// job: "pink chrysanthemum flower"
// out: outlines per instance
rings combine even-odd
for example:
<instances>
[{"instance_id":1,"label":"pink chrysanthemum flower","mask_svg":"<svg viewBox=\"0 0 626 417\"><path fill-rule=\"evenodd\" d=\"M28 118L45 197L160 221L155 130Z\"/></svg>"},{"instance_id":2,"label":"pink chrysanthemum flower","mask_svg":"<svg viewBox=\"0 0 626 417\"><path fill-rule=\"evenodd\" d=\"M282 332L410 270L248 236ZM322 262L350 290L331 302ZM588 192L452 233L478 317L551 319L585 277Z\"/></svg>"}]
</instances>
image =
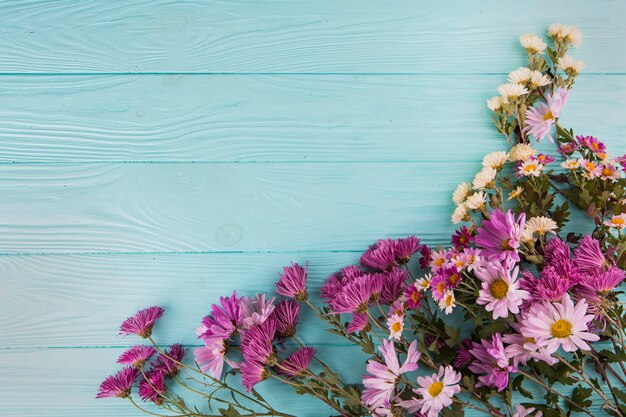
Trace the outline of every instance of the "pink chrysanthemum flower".
<instances>
[{"instance_id":1,"label":"pink chrysanthemum flower","mask_svg":"<svg viewBox=\"0 0 626 417\"><path fill-rule=\"evenodd\" d=\"M343 287L341 290L330 303L333 314L352 313L363 313L367 311L372 293L371 279L370 275L358 277Z\"/></svg>"},{"instance_id":2,"label":"pink chrysanthemum flower","mask_svg":"<svg viewBox=\"0 0 626 417\"><path fill-rule=\"evenodd\" d=\"M343 268L341 271L334 273L327 278L321 289L321 296L324 301L330 302L341 292L344 287L357 278L362 276L363 274L359 266L355 265L351 265Z\"/></svg>"},{"instance_id":3,"label":"pink chrysanthemum flower","mask_svg":"<svg viewBox=\"0 0 626 417\"><path fill-rule=\"evenodd\" d=\"M286 297L294 298L298 301L304 301L308 299L308 294L306 288L306 284L308 263L303 267L296 263L289 266L285 266L278 282L276 282L276 293Z\"/></svg>"},{"instance_id":4,"label":"pink chrysanthemum flower","mask_svg":"<svg viewBox=\"0 0 626 417\"><path fill-rule=\"evenodd\" d=\"M418 410L422 416L431 417L437 417L442 410L452 404L454 395L458 394L461 390L459 383L461 379L461 374L457 372L450 366L440 366L438 373L429 376L417 378L417 382L420 388L412 390L422 398L417 399L413 399L401 402L400 405L412 413Z\"/></svg>"},{"instance_id":5,"label":"pink chrysanthemum flower","mask_svg":"<svg viewBox=\"0 0 626 417\"><path fill-rule=\"evenodd\" d=\"M445 265L447 260L446 255L446 251L442 250L438 250L440 251L435 251L430 253L429 262L429 267L432 273L435 273Z\"/></svg>"},{"instance_id":6,"label":"pink chrysanthemum flower","mask_svg":"<svg viewBox=\"0 0 626 417\"><path fill-rule=\"evenodd\" d=\"M624 279L626 275L625 271L617 267L612 267L607 270L602 269L598 269L591 271L583 277L579 283L579 287L587 288L599 293L606 293L616 288Z\"/></svg>"},{"instance_id":7,"label":"pink chrysanthemum flower","mask_svg":"<svg viewBox=\"0 0 626 417\"><path fill-rule=\"evenodd\" d=\"M257 294L252 298L244 296L241 299L241 308L243 317L242 324L242 328L247 329L253 326L263 324L271 315L275 308L274 302L275 298L273 297L267 299L265 293Z\"/></svg>"},{"instance_id":8,"label":"pink chrysanthemum flower","mask_svg":"<svg viewBox=\"0 0 626 417\"><path fill-rule=\"evenodd\" d=\"M352 315L352 320L346 329L347 333L354 333L360 331L365 331L369 330L371 326L369 323L369 319L367 313L356 313Z\"/></svg>"},{"instance_id":9,"label":"pink chrysanthemum flower","mask_svg":"<svg viewBox=\"0 0 626 417\"><path fill-rule=\"evenodd\" d=\"M534 160L538 161L545 166L555 161L556 159L550 156L549 154L539 153L539 154L535 156L531 156L530 159L534 159Z\"/></svg>"},{"instance_id":10,"label":"pink chrysanthemum flower","mask_svg":"<svg viewBox=\"0 0 626 417\"><path fill-rule=\"evenodd\" d=\"M523 213L516 219L513 213L509 210L505 213L498 209L491 211L489 220L482 221L482 226L477 230L476 245L482 249L481 255L492 260L499 260L505 262L512 261L519 262L520 258L517 250L524 227L525 223L525 214Z\"/></svg>"},{"instance_id":11,"label":"pink chrysanthemum flower","mask_svg":"<svg viewBox=\"0 0 626 417\"><path fill-rule=\"evenodd\" d=\"M423 295L419 287L418 289L417 283L413 283L412 285L408 285L405 289L404 294L405 299L406 297L406 304L409 309L416 310L420 308L423 296Z\"/></svg>"},{"instance_id":12,"label":"pink chrysanthemum flower","mask_svg":"<svg viewBox=\"0 0 626 417\"><path fill-rule=\"evenodd\" d=\"M509 313L518 314L520 310L519 307L525 299L530 297L529 292L520 288L517 278L519 270L517 266L511 270L502 266L498 261L494 263L487 263L475 271L476 276L482 281L482 287L476 302L480 305L485 305L486 311L493 312L493 319L509 317Z\"/></svg>"},{"instance_id":13,"label":"pink chrysanthemum flower","mask_svg":"<svg viewBox=\"0 0 626 417\"><path fill-rule=\"evenodd\" d=\"M564 259L569 261L571 252L569 246L561 238L555 237L547 241L544 250L544 260L545 264L550 265L556 262L561 263Z\"/></svg>"},{"instance_id":14,"label":"pink chrysanthemum flower","mask_svg":"<svg viewBox=\"0 0 626 417\"><path fill-rule=\"evenodd\" d=\"M524 132L534 136L538 142L547 136L550 141L554 141L550 132L552 127L558 118L566 102L569 91L565 88L557 87L553 94L549 94L546 98L546 103L539 103L538 107L531 107L526 110Z\"/></svg>"},{"instance_id":15,"label":"pink chrysanthemum flower","mask_svg":"<svg viewBox=\"0 0 626 417\"><path fill-rule=\"evenodd\" d=\"M406 271L400 268L393 268L392 270L386 273L380 273L375 275L383 274L384 276L382 284L382 288L380 298L380 303L388 305L398 299L403 292L408 275L407 275Z\"/></svg>"},{"instance_id":16,"label":"pink chrysanthemum flower","mask_svg":"<svg viewBox=\"0 0 626 417\"><path fill-rule=\"evenodd\" d=\"M605 158L607 150L605 144L600 141L596 138L592 136L577 135L576 138L579 144L583 147L589 149L593 153L601 158Z\"/></svg>"},{"instance_id":17,"label":"pink chrysanthemum flower","mask_svg":"<svg viewBox=\"0 0 626 417\"><path fill-rule=\"evenodd\" d=\"M626 171L626 155L621 155L623 156L616 157L615 160L621 166L623 171Z\"/></svg>"},{"instance_id":18,"label":"pink chrysanthemum flower","mask_svg":"<svg viewBox=\"0 0 626 417\"><path fill-rule=\"evenodd\" d=\"M474 343L474 347L469 351L476 359L467 367L473 372L479 375L477 387L483 386L494 387L500 392L508 386L509 378L509 374L517 372L517 368L511 364L505 350L500 333L495 333L490 340L481 340L481 343Z\"/></svg>"},{"instance_id":19,"label":"pink chrysanthemum flower","mask_svg":"<svg viewBox=\"0 0 626 417\"><path fill-rule=\"evenodd\" d=\"M565 276L559 274L556 268L552 266L546 266L541 272L541 277L538 279L528 272L523 273L523 279L521 283L522 288L528 290L535 301L546 301L555 302L560 301L563 296L568 292L570 288L576 284L576 281L571 281L567 275Z\"/></svg>"},{"instance_id":20,"label":"pink chrysanthemum flower","mask_svg":"<svg viewBox=\"0 0 626 417\"><path fill-rule=\"evenodd\" d=\"M403 297L400 297L400 298L392 303L389 307L387 316L390 317L395 314L399 316L404 316L405 314L405 310L406 306L404 300L403 302Z\"/></svg>"},{"instance_id":21,"label":"pink chrysanthemum flower","mask_svg":"<svg viewBox=\"0 0 626 417\"><path fill-rule=\"evenodd\" d=\"M254 386L260 382L269 378L271 373L265 368L264 364L253 360L251 361L244 361L241 365L242 384L245 388L247 392L251 392Z\"/></svg>"},{"instance_id":22,"label":"pink chrysanthemum flower","mask_svg":"<svg viewBox=\"0 0 626 417\"><path fill-rule=\"evenodd\" d=\"M606 268L612 266L612 264L605 256L600 246L600 242L589 235L585 235L574 252L574 264L579 268L581 272L587 273L597 268Z\"/></svg>"},{"instance_id":23,"label":"pink chrysanthemum flower","mask_svg":"<svg viewBox=\"0 0 626 417\"><path fill-rule=\"evenodd\" d=\"M95 399L104 398L128 398L131 394L132 387L139 374L139 369L132 367L125 367L114 376L112 375L108 376L101 384L98 392Z\"/></svg>"},{"instance_id":24,"label":"pink chrysanthemum flower","mask_svg":"<svg viewBox=\"0 0 626 417\"><path fill-rule=\"evenodd\" d=\"M603 163L598 166L598 175L600 179L605 181L612 180L616 180L620 178L620 173L617 167L611 164Z\"/></svg>"},{"instance_id":25,"label":"pink chrysanthemum flower","mask_svg":"<svg viewBox=\"0 0 626 417\"><path fill-rule=\"evenodd\" d=\"M202 372L208 372L215 378L220 379L222 374L224 363L226 359L226 354L227 348L224 340L222 340L194 349L193 353L194 353L195 360L199 365Z\"/></svg>"},{"instance_id":26,"label":"pink chrysanthemum flower","mask_svg":"<svg viewBox=\"0 0 626 417\"><path fill-rule=\"evenodd\" d=\"M143 401L151 401L158 405L162 405L164 400L163 397L167 390L165 382L165 376L160 371L150 371L146 373L145 378L140 381L138 392Z\"/></svg>"},{"instance_id":27,"label":"pink chrysanthemum flower","mask_svg":"<svg viewBox=\"0 0 626 417\"><path fill-rule=\"evenodd\" d=\"M580 159L579 162L580 166L583 170L583 176L588 179L593 179L597 178L600 174L599 164L598 166L594 161L587 159Z\"/></svg>"},{"instance_id":28,"label":"pink chrysanthemum flower","mask_svg":"<svg viewBox=\"0 0 626 417\"><path fill-rule=\"evenodd\" d=\"M373 408L388 405L395 389L397 379L404 373L417 370L418 366L417 363L421 355L417 350L417 341L413 341L410 345L407 352L407 356L401 367L392 341L383 341L379 348L385 362L384 364L372 359L367 362L366 370L370 374L363 377L363 383L365 387L361 397L364 404Z\"/></svg>"},{"instance_id":29,"label":"pink chrysanthemum flower","mask_svg":"<svg viewBox=\"0 0 626 417\"><path fill-rule=\"evenodd\" d=\"M567 293L562 299L560 303L553 304L548 302L536 303L530 309L526 318L522 321L521 334L534 339L546 346L546 351L551 354L557 351L560 346L569 353L579 349L591 350L586 341L597 341L600 337L588 331L588 325L594 319L594 314L587 314L587 304L586 300L581 300L575 305Z\"/></svg>"},{"instance_id":30,"label":"pink chrysanthemum flower","mask_svg":"<svg viewBox=\"0 0 626 417\"><path fill-rule=\"evenodd\" d=\"M514 407L515 411L516 412L511 415L511 417L526 417L535 412L535 408L531 407L530 408L526 408L520 404L515 404ZM538 411L535 413L535 417L542 417L543 415L542 411Z\"/></svg>"},{"instance_id":31,"label":"pink chrysanthemum flower","mask_svg":"<svg viewBox=\"0 0 626 417\"><path fill-rule=\"evenodd\" d=\"M311 361L315 355L316 349L311 347L303 347L294 352L286 359L278 365L278 372L293 377L297 377L305 373L309 366Z\"/></svg>"},{"instance_id":32,"label":"pink chrysanthemum flower","mask_svg":"<svg viewBox=\"0 0 626 417\"><path fill-rule=\"evenodd\" d=\"M431 261L431 255L432 251L431 250L427 245L423 245L420 249L420 257L418 262L421 268L423 269L427 269Z\"/></svg>"},{"instance_id":33,"label":"pink chrysanthemum flower","mask_svg":"<svg viewBox=\"0 0 626 417\"><path fill-rule=\"evenodd\" d=\"M118 358L117 363L125 365L129 365L133 366L137 368L143 368L146 361L156 353L156 351L153 347L149 346L140 345L136 345L122 353Z\"/></svg>"},{"instance_id":34,"label":"pink chrysanthemum flower","mask_svg":"<svg viewBox=\"0 0 626 417\"><path fill-rule=\"evenodd\" d=\"M574 142L567 142L559 146L558 151L561 155L565 158L571 155L575 152L580 149L580 145L578 143Z\"/></svg>"},{"instance_id":35,"label":"pink chrysanthemum flower","mask_svg":"<svg viewBox=\"0 0 626 417\"><path fill-rule=\"evenodd\" d=\"M457 250L463 249L468 247L474 240L474 234L473 230L469 229L465 226L463 226L458 229L452 237L452 243Z\"/></svg>"},{"instance_id":36,"label":"pink chrysanthemum flower","mask_svg":"<svg viewBox=\"0 0 626 417\"><path fill-rule=\"evenodd\" d=\"M626 213L621 213L623 214L615 215L611 216L611 218L605 221L604 224L605 225L616 230L623 230L626 226Z\"/></svg>"},{"instance_id":37,"label":"pink chrysanthemum flower","mask_svg":"<svg viewBox=\"0 0 626 417\"><path fill-rule=\"evenodd\" d=\"M519 333L521 326L519 323L511 323L511 327L517 332L503 335L502 339L507 345L505 348L505 353L508 358L513 359L514 366L526 366L528 361L533 360L538 362L543 361L551 365L555 364L558 360L547 353L545 347L543 347L533 338L526 337Z\"/></svg>"},{"instance_id":38,"label":"pink chrysanthemum flower","mask_svg":"<svg viewBox=\"0 0 626 417\"><path fill-rule=\"evenodd\" d=\"M207 316L202 320L202 324L196 331L199 337L204 340L207 345L222 341L231 337L238 329L242 323L243 317L241 309L241 300L234 291L231 297L220 297L220 305L213 304L211 315Z\"/></svg>"},{"instance_id":39,"label":"pink chrysanthemum flower","mask_svg":"<svg viewBox=\"0 0 626 417\"><path fill-rule=\"evenodd\" d=\"M397 262L401 264L405 264L409 262L412 255L419 251L421 247L420 241L417 237L413 236L408 236L408 237L395 240L393 243L394 254Z\"/></svg>"},{"instance_id":40,"label":"pink chrysanthemum flower","mask_svg":"<svg viewBox=\"0 0 626 417\"><path fill-rule=\"evenodd\" d=\"M296 333L296 329L298 321L300 309L300 303L290 300L283 300L278 303L274 311L274 315L276 324L276 332L279 337L284 338L293 337Z\"/></svg>"},{"instance_id":41,"label":"pink chrysanthemum flower","mask_svg":"<svg viewBox=\"0 0 626 417\"><path fill-rule=\"evenodd\" d=\"M454 366L457 368L462 368L466 366L473 361L473 357L470 351L473 347L473 342L469 339L464 339L457 348L457 352L454 361Z\"/></svg>"},{"instance_id":42,"label":"pink chrysanthemum flower","mask_svg":"<svg viewBox=\"0 0 626 417\"><path fill-rule=\"evenodd\" d=\"M139 311L133 316L126 319L121 325L119 334L126 335L135 334L143 338L148 338L151 336L153 327L157 320L161 317L164 312L163 308L157 306L153 306Z\"/></svg>"},{"instance_id":43,"label":"pink chrysanthemum flower","mask_svg":"<svg viewBox=\"0 0 626 417\"><path fill-rule=\"evenodd\" d=\"M384 271L389 270L397 264L393 240L389 239L381 239L364 252L360 259L361 266L377 271Z\"/></svg>"},{"instance_id":44,"label":"pink chrysanthemum flower","mask_svg":"<svg viewBox=\"0 0 626 417\"><path fill-rule=\"evenodd\" d=\"M437 302L441 301L446 293L447 288L446 286L447 280L445 276L437 274L431 279L429 283L432 297Z\"/></svg>"},{"instance_id":45,"label":"pink chrysanthemum flower","mask_svg":"<svg viewBox=\"0 0 626 417\"><path fill-rule=\"evenodd\" d=\"M254 361L266 364L273 364L275 357L275 353L273 343L276 333L276 320L272 318L259 325L254 326L244 332L241 337L241 351L243 356L246 361Z\"/></svg>"},{"instance_id":46,"label":"pink chrysanthemum flower","mask_svg":"<svg viewBox=\"0 0 626 417\"><path fill-rule=\"evenodd\" d=\"M153 369L162 372L167 377L175 377L182 366L181 362L185 354L186 350L181 344L176 343L170 346L170 348L163 353L159 355L153 365Z\"/></svg>"}]
</instances>

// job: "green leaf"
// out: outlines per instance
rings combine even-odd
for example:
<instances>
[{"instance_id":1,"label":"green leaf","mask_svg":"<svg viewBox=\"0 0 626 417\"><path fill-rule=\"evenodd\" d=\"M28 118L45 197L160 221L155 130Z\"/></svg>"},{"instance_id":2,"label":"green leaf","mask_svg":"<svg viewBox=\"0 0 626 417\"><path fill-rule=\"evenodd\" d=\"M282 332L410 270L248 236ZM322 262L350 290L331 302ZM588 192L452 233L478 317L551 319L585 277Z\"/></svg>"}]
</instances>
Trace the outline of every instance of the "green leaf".
<instances>
[{"instance_id":1,"label":"green leaf","mask_svg":"<svg viewBox=\"0 0 626 417\"><path fill-rule=\"evenodd\" d=\"M594 403L590 398L592 394L593 390L590 388L585 388L581 385L579 385L573 390L572 394L571 399L574 404L570 402L566 402L569 409L575 412L582 412L584 408L590 407Z\"/></svg>"}]
</instances>

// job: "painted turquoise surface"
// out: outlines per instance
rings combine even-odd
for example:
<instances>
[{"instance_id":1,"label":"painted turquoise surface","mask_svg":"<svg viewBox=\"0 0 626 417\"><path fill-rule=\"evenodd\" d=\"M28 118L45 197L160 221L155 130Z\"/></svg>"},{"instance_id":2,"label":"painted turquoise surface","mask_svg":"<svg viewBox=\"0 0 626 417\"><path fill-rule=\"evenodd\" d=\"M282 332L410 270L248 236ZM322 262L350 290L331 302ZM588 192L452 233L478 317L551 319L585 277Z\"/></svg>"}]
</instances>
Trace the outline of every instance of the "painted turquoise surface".
<instances>
[{"instance_id":1,"label":"painted turquoise surface","mask_svg":"<svg viewBox=\"0 0 626 417\"><path fill-rule=\"evenodd\" d=\"M452 229L450 194L458 182L471 178L485 152L506 147L491 126L485 103L510 71L525 62L516 40L523 32L541 33L549 22L562 21L580 26L586 38L576 57L588 62L562 119L565 125L603 138L617 154L626 152L626 2L617 0L504 2L495 0L442 2L350 0L344 1L22 1L0 2L0 416L138 416L125 402L93 400L100 380L115 368L115 357L134 340L116 337L117 323L138 308L160 303L168 310L157 332L162 342L197 343L192 331L213 300L235 288L247 294L270 289L282 264L310 260L311 286L318 289L326 275L358 259L359 252L377 238L417 233L428 243L445 243ZM328 358L353 381L359 380L364 358L357 352L304 318L304 341L319 346L322 356L338 348L350 359ZM326 409L307 399L264 387L279 406L302 417L325 415Z\"/></svg>"}]
</instances>

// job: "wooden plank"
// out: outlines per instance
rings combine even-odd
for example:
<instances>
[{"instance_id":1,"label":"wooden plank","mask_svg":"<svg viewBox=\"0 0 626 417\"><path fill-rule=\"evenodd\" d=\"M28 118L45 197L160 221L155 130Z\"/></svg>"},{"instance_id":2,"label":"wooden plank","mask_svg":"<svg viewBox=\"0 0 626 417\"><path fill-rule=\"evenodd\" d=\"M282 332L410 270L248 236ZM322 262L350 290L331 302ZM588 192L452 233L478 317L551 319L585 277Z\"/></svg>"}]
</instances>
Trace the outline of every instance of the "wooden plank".
<instances>
[{"instance_id":1,"label":"wooden plank","mask_svg":"<svg viewBox=\"0 0 626 417\"><path fill-rule=\"evenodd\" d=\"M172 75L168 76L65 76L3 77L0 88L2 116L0 120L0 162L93 162L146 161L150 162L357 161L478 161L486 153L507 147L504 138L495 131L485 101L504 80L503 76L235 76ZM613 145L626 145L623 133L626 123L621 114L626 107L626 77L582 75L577 83L562 118L563 124L579 130L585 129Z\"/></svg>"},{"instance_id":2,"label":"wooden plank","mask_svg":"<svg viewBox=\"0 0 626 417\"><path fill-rule=\"evenodd\" d=\"M561 21L579 24L585 36L585 43L578 56L587 62L591 72L626 72L626 30L622 23L626 10L626 4L619 0L592 0L583 2L530 0L521 7L508 8L496 0L475 0L455 3L453 7L445 2L418 2L407 0L385 3L374 0L353 0L337 2L286 1L258 2L249 0L173 2L169 0L149 0L126 2L122 8L116 2L86 1L37 1L3 2L0 6L0 73L185 72L246 72L366 73L379 72L436 73L481 73L506 72L520 64L523 55L516 41L519 35L529 32L542 33L550 22Z\"/></svg>"},{"instance_id":3,"label":"wooden plank","mask_svg":"<svg viewBox=\"0 0 626 417\"><path fill-rule=\"evenodd\" d=\"M472 177L480 163L432 163L368 164L364 163L274 164L40 164L0 165L0 193L3 197L0 228L0 253L164 252L244 251L358 250L378 238L416 232L429 242L446 242L453 229L449 219L453 207L449 196L460 180Z\"/></svg>"}]
</instances>

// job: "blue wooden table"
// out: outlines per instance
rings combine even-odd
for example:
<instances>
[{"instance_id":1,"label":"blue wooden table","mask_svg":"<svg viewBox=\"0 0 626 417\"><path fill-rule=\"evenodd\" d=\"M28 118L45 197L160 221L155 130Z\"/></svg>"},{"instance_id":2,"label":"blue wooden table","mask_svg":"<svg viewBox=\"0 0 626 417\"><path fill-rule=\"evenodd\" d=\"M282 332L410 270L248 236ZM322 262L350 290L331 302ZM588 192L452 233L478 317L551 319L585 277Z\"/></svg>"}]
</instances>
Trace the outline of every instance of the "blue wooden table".
<instances>
[{"instance_id":1,"label":"blue wooden table","mask_svg":"<svg viewBox=\"0 0 626 417\"><path fill-rule=\"evenodd\" d=\"M318 288L327 274L358 259L359 252L376 239L416 233L428 243L445 243L452 230L450 193L459 181L471 179L484 153L507 147L492 127L485 101L506 78L506 74L525 62L516 37L527 32L543 33L547 24L557 21L579 25L586 39L575 57L588 63L562 118L564 125L601 138L617 153L626 151L626 1L616 0L501 2L496 0L441 2L348 0L344 1L25 1L0 2L0 416L137 416L123 400L93 400L100 380L115 369L114 359L135 340L116 337L118 323L137 309L158 303L168 310L157 331L160 342L198 343L193 331L212 301L236 288L245 294L271 289L281 266L291 261L310 261L311 286ZM323 415L325 409L280 387L269 394L281 407L305 417ZM321 350L350 349L306 320L303 339ZM348 362L330 358L355 382L361 377L362 357L355 354Z\"/></svg>"}]
</instances>

